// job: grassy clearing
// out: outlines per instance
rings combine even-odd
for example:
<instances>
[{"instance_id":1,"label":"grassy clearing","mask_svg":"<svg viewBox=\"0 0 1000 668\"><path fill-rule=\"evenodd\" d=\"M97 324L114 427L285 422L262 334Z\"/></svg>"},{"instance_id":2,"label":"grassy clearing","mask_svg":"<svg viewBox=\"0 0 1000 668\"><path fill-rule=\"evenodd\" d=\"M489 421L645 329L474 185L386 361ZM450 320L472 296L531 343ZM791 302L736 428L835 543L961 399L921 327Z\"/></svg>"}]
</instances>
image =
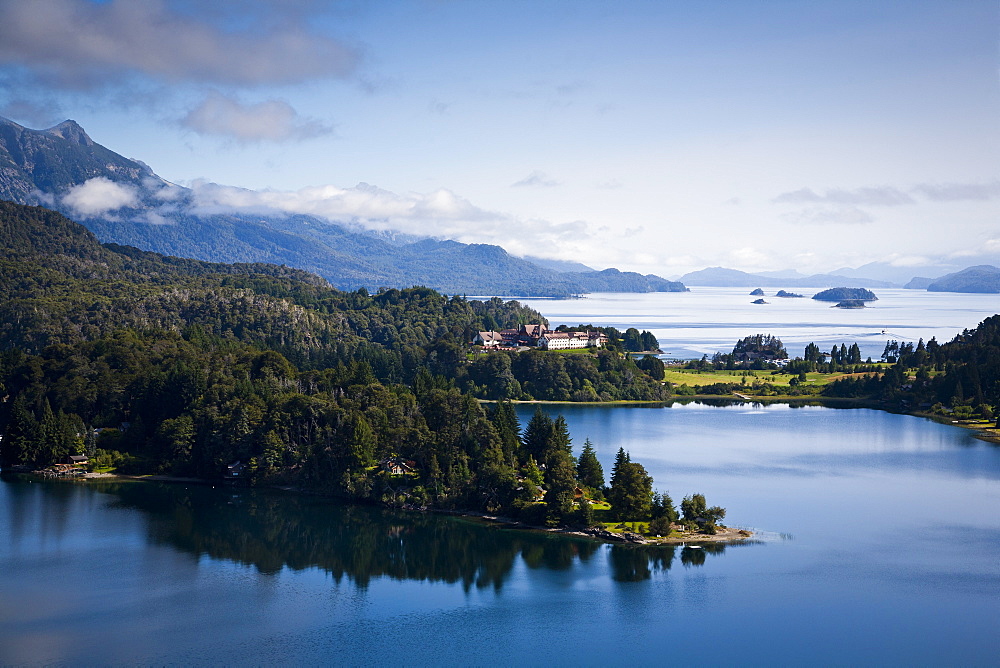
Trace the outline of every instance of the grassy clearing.
<instances>
[{"instance_id":1,"label":"grassy clearing","mask_svg":"<svg viewBox=\"0 0 1000 668\"><path fill-rule=\"evenodd\" d=\"M678 368L666 368L664 379L674 385L681 385L686 384L690 387L720 383L732 383L739 384L744 381L748 387L756 383L768 383L775 386L789 386L790 380L799 376L793 374L773 373L769 370L719 370L715 371L682 369ZM833 374L821 373L807 373L805 384L819 386L828 384L836 380L854 375L862 376L867 374L847 374L838 372Z\"/></svg>"}]
</instances>

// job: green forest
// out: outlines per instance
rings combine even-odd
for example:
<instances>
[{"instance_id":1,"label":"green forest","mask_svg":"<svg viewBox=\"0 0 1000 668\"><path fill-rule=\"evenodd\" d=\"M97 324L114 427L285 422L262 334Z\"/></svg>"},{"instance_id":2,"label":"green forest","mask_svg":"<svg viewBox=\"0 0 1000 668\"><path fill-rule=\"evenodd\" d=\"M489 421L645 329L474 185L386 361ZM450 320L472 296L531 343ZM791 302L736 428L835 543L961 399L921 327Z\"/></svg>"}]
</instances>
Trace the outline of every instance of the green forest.
<instances>
[{"instance_id":1,"label":"green forest","mask_svg":"<svg viewBox=\"0 0 1000 668\"><path fill-rule=\"evenodd\" d=\"M675 522L710 532L725 513L696 494L685 498L678 513L668 495L655 494L646 471L622 452L607 482L587 442L575 456L563 421L540 414L521 429L510 400L589 401L668 400L672 393L661 361L649 355L636 361L626 350L656 348L650 333L603 328L613 341L608 350L483 352L468 345L476 332L547 322L539 313L514 301L447 296L426 288L338 291L313 274L277 265L218 264L182 259L96 241L89 231L49 210L0 202L0 464L43 468L72 454L89 455L93 466L127 472L215 478L236 475L249 484L280 484L395 506L476 509L518 516L541 525L589 525L595 509L580 499L612 502L601 519L644 521L663 531ZM1000 315L944 344L890 342L880 363L862 362L856 346L836 348L829 358L812 345L783 372L840 371L846 376L819 389L823 396L863 398L897 410L924 406L959 415L992 416L1000 400ZM740 364L766 369L785 349L775 337L756 335L742 341L732 355L697 364L724 367Z\"/></svg>"},{"instance_id":2,"label":"green forest","mask_svg":"<svg viewBox=\"0 0 1000 668\"><path fill-rule=\"evenodd\" d=\"M111 244L102 245L82 227L46 209L0 203L0 433L0 460L5 465L46 466L71 454L87 454L95 465L129 472L219 478L238 462L241 479L253 484L286 484L360 500L392 504L527 513L535 520L557 525L568 523L576 508L577 471L564 427L528 442L508 402L486 411L476 398L608 401L668 398L669 390L625 353L615 349L573 356L539 352L474 354L468 344L475 332L545 321L540 314L513 301L452 298L426 288L338 291L313 274L274 265L225 265L169 257ZM603 497L603 481L592 493Z\"/></svg>"}]
</instances>

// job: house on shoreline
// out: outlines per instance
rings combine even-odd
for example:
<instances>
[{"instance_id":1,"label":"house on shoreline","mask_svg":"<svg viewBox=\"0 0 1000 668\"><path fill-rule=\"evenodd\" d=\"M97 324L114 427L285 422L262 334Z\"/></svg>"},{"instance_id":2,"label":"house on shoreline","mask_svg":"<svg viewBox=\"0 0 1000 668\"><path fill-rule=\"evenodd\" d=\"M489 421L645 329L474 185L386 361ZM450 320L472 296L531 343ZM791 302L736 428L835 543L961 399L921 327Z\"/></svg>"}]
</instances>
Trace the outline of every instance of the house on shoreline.
<instances>
[{"instance_id":1,"label":"house on shoreline","mask_svg":"<svg viewBox=\"0 0 1000 668\"><path fill-rule=\"evenodd\" d=\"M499 332L478 332L472 343L487 348L498 348L535 347L545 350L576 349L581 348L601 348L607 345L609 337L598 331L581 331L561 332L550 330L543 324L526 324L517 329L506 329Z\"/></svg>"}]
</instances>

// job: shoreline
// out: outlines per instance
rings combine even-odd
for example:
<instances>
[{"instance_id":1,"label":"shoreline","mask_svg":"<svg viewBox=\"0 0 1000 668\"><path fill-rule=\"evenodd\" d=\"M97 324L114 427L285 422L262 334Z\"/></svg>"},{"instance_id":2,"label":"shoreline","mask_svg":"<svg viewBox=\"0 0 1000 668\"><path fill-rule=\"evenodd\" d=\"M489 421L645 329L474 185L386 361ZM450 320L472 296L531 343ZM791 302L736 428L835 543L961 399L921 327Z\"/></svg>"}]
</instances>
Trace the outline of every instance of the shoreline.
<instances>
[{"instance_id":1,"label":"shoreline","mask_svg":"<svg viewBox=\"0 0 1000 668\"><path fill-rule=\"evenodd\" d=\"M755 535L751 530L728 527L719 527L716 534L702 534L684 531L672 531L669 537L647 537L628 531L616 533L602 527L594 527L587 529L561 527L551 528L526 524L514 519L473 511L463 511L427 508L424 512L432 512L466 518L486 525L501 528L591 539L610 544L626 544L651 546L699 544L704 543L728 543L746 540Z\"/></svg>"},{"instance_id":2,"label":"shoreline","mask_svg":"<svg viewBox=\"0 0 1000 668\"><path fill-rule=\"evenodd\" d=\"M600 526L587 529L561 527L551 528L527 524L515 519L471 510L456 510L437 508L388 506L376 503L370 504L287 485L264 485L259 487L238 487L242 489L261 489L305 496L317 496L340 500L346 503L355 503L411 513L427 512L469 519L485 526L570 537L584 538L610 544L625 544L650 546L669 545L696 545L704 543L728 543L746 540L753 536L753 531L720 526L716 534L703 534L685 531L672 531L669 537L646 537L627 530L617 533ZM228 486L227 481L155 474L143 475L92 472L80 477L56 479L65 482L156 482L172 484L194 484L214 487ZM38 472L30 470L14 470L10 472L33 475Z\"/></svg>"},{"instance_id":3,"label":"shoreline","mask_svg":"<svg viewBox=\"0 0 1000 668\"><path fill-rule=\"evenodd\" d=\"M675 396L666 400L624 400L605 402L586 402L539 400L508 400L511 404L598 407L598 406L619 407L634 405L639 406L660 406L667 407L674 403L686 403L695 401L712 402L803 405L838 407L867 408L886 412L923 418L943 424L957 427L975 432L975 437L991 443L1000 444L1000 427L994 426L998 423L973 423L969 421L957 420L949 416L936 414L918 410L910 410L888 407L882 402L862 398L842 397L821 397L814 395L785 395L757 396L740 393L729 395L712 395L702 394ZM478 403L492 404L500 401L492 399L477 399Z\"/></svg>"},{"instance_id":4,"label":"shoreline","mask_svg":"<svg viewBox=\"0 0 1000 668\"><path fill-rule=\"evenodd\" d=\"M752 531L721 526L715 535L673 531L670 537L652 538L626 531L617 533L601 527L587 529L553 528L526 524L516 519L469 510L388 506L376 503L368 504L330 494L287 485L263 485L258 488L300 495L311 495L338 499L348 503L358 503L409 512L429 512L465 518L489 526L590 539L612 544L659 545L681 545L707 543L727 543L747 540L754 535ZM956 420L946 416L919 411L894 410L878 402L854 398L800 397L787 395L760 397L740 393L736 395L690 395L663 401L575 402L533 400L510 402L517 404L587 405L591 406L656 405L667 406L675 402L706 401L722 401L734 403L836 405L871 409L923 418L942 424L972 431L975 438L1000 446L1000 428L979 422ZM155 482L217 486L231 485L232 481L162 475L156 474L144 475L91 472L81 476L60 478L71 481L112 481ZM41 473L25 468L15 467L7 470L17 473L36 474ZM496 403L496 400L477 400L481 403Z\"/></svg>"}]
</instances>

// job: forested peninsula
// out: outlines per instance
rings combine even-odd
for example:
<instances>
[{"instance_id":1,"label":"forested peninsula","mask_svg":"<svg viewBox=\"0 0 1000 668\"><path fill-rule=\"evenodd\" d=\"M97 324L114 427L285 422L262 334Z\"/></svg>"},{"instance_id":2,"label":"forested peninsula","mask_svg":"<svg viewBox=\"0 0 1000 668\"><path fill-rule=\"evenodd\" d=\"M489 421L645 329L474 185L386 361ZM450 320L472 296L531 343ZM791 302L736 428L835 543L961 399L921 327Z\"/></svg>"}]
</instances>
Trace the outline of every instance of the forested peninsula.
<instances>
[{"instance_id":1,"label":"forested peninsula","mask_svg":"<svg viewBox=\"0 0 1000 668\"><path fill-rule=\"evenodd\" d=\"M0 435L0 464L40 468L73 456L89 458L91 467L211 479L237 478L245 484L281 485L363 501L422 508L478 510L544 526L591 526L594 510L613 520L654 522L661 535L686 522L690 530L714 531L719 509L708 508L699 494L685 500L683 515L651 489L652 479L623 452L609 485L593 476L582 482L594 452L575 458L562 419L547 424L541 413L523 432L507 399L661 400L669 397L669 386L653 377L662 365L644 368L616 346L572 355L538 351L474 354L468 343L475 332L546 322L540 314L513 301L467 299L422 289L341 292L307 272L271 265L225 265L170 257L112 244L100 245L88 230L47 209L0 202ZM486 412L476 396L502 400Z\"/></svg>"}]
</instances>

